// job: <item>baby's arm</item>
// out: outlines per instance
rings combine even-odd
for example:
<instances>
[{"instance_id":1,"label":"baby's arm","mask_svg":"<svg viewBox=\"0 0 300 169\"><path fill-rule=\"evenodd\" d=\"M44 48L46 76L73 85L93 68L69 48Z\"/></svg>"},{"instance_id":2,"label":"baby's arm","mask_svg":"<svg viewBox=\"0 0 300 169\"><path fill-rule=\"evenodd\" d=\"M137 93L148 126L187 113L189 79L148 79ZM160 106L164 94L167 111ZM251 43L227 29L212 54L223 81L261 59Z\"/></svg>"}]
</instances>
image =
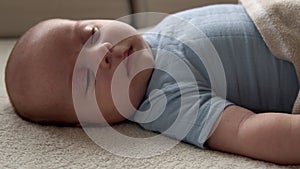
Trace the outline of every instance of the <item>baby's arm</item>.
<instances>
[{"instance_id":1,"label":"baby's arm","mask_svg":"<svg viewBox=\"0 0 300 169\"><path fill-rule=\"evenodd\" d=\"M218 150L238 154L258 159L281 164L300 164L300 115L295 115L280 113L268 113L256 114L248 110L238 106L229 106L223 112L218 126L206 143L210 148Z\"/></svg>"}]
</instances>

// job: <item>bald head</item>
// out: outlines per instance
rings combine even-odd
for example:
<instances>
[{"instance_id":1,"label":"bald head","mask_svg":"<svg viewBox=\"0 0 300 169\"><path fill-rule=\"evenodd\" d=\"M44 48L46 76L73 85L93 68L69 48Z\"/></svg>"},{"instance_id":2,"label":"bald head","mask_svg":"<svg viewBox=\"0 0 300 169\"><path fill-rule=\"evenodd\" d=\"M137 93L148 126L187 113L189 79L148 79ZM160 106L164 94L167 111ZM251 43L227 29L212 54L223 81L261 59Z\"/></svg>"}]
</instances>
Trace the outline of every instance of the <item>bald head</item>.
<instances>
[{"instance_id":1,"label":"bald head","mask_svg":"<svg viewBox=\"0 0 300 169\"><path fill-rule=\"evenodd\" d=\"M56 33L50 28L54 26L52 21L47 21L38 24L25 33L18 41L14 47L10 55L6 66L5 75L6 88L10 99L17 113L25 119L37 122L52 123L76 123L78 122L74 114L69 112L74 112L72 104L70 88L66 88L61 81L65 81L58 75L63 73L67 69L72 67L59 66L63 63L56 62L57 54L55 51L56 38L52 36ZM56 28L59 25L55 25ZM71 118L66 118L68 116Z\"/></svg>"}]
</instances>

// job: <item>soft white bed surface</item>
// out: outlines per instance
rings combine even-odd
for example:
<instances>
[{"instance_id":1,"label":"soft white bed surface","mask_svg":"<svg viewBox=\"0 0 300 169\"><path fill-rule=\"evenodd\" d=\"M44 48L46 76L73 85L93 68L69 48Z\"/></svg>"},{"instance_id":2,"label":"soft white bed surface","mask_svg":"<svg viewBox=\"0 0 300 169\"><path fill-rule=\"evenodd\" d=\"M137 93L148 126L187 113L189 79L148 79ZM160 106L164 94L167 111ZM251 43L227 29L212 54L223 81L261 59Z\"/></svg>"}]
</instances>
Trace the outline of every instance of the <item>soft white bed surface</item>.
<instances>
[{"instance_id":1,"label":"soft white bed surface","mask_svg":"<svg viewBox=\"0 0 300 169\"><path fill-rule=\"evenodd\" d=\"M16 39L1 39L0 44L1 77L0 110L0 168L93 168L226 168L230 169L235 168L289 168L299 168L300 166L280 166L270 163L254 160L248 158L210 150L202 150L189 144L181 143L172 149L160 155L149 158L136 159L117 156L103 149L91 141L81 128L44 126L27 122L19 118L11 109L8 101L4 86L4 77L3 73L7 57ZM115 126L118 131L134 136L141 137L150 137L152 133L141 129L138 125L131 123L123 123Z\"/></svg>"}]
</instances>

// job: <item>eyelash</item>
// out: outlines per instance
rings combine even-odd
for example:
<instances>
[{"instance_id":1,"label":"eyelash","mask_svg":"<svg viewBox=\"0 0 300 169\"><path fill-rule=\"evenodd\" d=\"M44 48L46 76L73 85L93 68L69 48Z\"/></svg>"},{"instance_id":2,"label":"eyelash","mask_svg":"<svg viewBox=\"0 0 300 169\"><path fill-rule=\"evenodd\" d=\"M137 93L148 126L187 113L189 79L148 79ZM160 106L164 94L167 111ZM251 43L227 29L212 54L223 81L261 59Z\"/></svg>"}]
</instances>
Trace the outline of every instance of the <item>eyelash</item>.
<instances>
[{"instance_id":1,"label":"eyelash","mask_svg":"<svg viewBox=\"0 0 300 169\"><path fill-rule=\"evenodd\" d=\"M95 28L96 30L95 26L93 26L92 31L92 36L95 32Z\"/></svg>"},{"instance_id":2,"label":"eyelash","mask_svg":"<svg viewBox=\"0 0 300 169\"><path fill-rule=\"evenodd\" d=\"M95 26L93 26L92 29L91 33L91 37L89 38L91 38L91 42L90 42L92 46L95 42L96 41L97 41L99 37L98 36L101 36L99 35L97 35L97 38L96 36L95 38L96 34L96 33L100 34L100 32L99 27ZM105 58L105 62L108 63L111 61L107 58ZM96 40L93 39L96 38Z\"/></svg>"},{"instance_id":3,"label":"eyelash","mask_svg":"<svg viewBox=\"0 0 300 169\"><path fill-rule=\"evenodd\" d=\"M95 26L93 26L91 34L91 44L94 44L94 39L95 37L94 37L97 32L98 30L99 32L99 28ZM96 38L97 38L98 37L96 37Z\"/></svg>"}]
</instances>

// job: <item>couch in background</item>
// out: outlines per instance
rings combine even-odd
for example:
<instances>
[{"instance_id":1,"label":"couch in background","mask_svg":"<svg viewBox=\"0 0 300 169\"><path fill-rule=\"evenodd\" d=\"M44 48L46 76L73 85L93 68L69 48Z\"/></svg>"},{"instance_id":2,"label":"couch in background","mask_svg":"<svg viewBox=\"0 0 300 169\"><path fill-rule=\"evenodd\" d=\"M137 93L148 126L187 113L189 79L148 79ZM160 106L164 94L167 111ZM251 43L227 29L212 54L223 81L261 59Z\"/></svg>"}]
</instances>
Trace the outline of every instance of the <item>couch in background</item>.
<instances>
[{"instance_id":1,"label":"couch in background","mask_svg":"<svg viewBox=\"0 0 300 169\"><path fill-rule=\"evenodd\" d=\"M109 1L105 0L0 0L0 38L17 37L24 33L26 30L40 21L51 18L83 19L96 19L94 18L116 19L133 13L150 12L172 13L183 10L211 4L222 3L237 3L237 0L113 0ZM144 23L145 19L136 20L136 18L131 18L130 24L131 23L138 27L145 26L154 23L162 18L155 19L149 23Z\"/></svg>"}]
</instances>

